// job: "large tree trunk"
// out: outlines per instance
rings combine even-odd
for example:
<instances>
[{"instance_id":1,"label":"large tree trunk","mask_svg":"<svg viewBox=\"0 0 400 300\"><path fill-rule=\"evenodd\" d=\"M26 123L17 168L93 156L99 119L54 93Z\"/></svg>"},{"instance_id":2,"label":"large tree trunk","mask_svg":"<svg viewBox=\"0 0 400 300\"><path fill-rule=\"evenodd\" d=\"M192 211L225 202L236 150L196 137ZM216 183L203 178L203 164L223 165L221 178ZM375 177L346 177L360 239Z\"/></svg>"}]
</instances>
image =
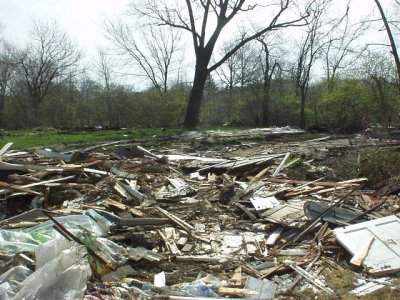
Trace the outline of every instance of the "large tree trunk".
<instances>
[{"instance_id":1,"label":"large tree trunk","mask_svg":"<svg viewBox=\"0 0 400 300\"><path fill-rule=\"evenodd\" d=\"M4 128L4 123L5 125L4 118L4 97L3 99L1 95L0 98L0 128Z\"/></svg>"},{"instance_id":2,"label":"large tree trunk","mask_svg":"<svg viewBox=\"0 0 400 300\"><path fill-rule=\"evenodd\" d=\"M305 110L306 96L305 92L301 87L300 94L301 98L300 113L300 119L299 126L301 129L305 129L306 118L305 117Z\"/></svg>"},{"instance_id":3,"label":"large tree trunk","mask_svg":"<svg viewBox=\"0 0 400 300\"><path fill-rule=\"evenodd\" d=\"M262 110L262 125L265 126L269 126L270 124L270 102L271 98L270 93L270 86L267 82L267 84L264 84L263 91Z\"/></svg>"},{"instance_id":4,"label":"large tree trunk","mask_svg":"<svg viewBox=\"0 0 400 300\"><path fill-rule=\"evenodd\" d=\"M194 128L198 125L201 105L202 100L206 81L208 76L207 66L208 62L204 65L199 63L196 67L195 74L192 87L189 98L188 104L184 121L184 128Z\"/></svg>"},{"instance_id":5,"label":"large tree trunk","mask_svg":"<svg viewBox=\"0 0 400 300\"><path fill-rule=\"evenodd\" d=\"M395 63L397 71L399 88L400 90L400 59L397 51L397 47L392 34L390 27L382 7L379 1L375 0L377 6L380 12L390 43L391 47L391 52L393 56Z\"/></svg>"}]
</instances>

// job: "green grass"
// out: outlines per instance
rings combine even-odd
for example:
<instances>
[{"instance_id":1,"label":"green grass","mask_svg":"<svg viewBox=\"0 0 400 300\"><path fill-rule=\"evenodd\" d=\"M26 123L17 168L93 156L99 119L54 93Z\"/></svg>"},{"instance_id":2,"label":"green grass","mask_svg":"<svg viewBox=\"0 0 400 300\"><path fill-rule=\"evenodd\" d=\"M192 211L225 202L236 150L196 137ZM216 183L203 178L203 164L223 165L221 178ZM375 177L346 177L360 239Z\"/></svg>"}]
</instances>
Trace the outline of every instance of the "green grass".
<instances>
[{"instance_id":1,"label":"green grass","mask_svg":"<svg viewBox=\"0 0 400 300\"><path fill-rule=\"evenodd\" d=\"M80 145L88 146L103 142L109 142L121 140L133 140L139 138L144 138L179 135L187 131L182 128L168 128L164 129L158 128L138 128L122 130L103 130L93 131L71 130L64 130L48 128L38 128L40 129L20 130L13 130L7 131L3 137L0 137L0 148L8 142L13 142L13 149L26 149L38 147L53 147L57 145L66 145L67 147L76 148ZM239 141L244 142L261 141L265 138L263 132L259 135L246 137L225 137L213 139L213 144L220 145L231 144ZM223 130L223 131L242 130L250 129L250 127L226 126L220 126L216 127L202 127L195 129L198 131Z\"/></svg>"},{"instance_id":2,"label":"green grass","mask_svg":"<svg viewBox=\"0 0 400 300\"><path fill-rule=\"evenodd\" d=\"M87 145L93 143L123 140L130 140L138 138L157 136L170 136L180 134L185 130L181 129L175 129L171 128L164 131L160 129L140 129L118 130L86 131L70 131L50 129L32 130L24 130L8 131L6 136L0 139L0 148L8 142L13 142L13 146L12 149L27 149L35 147L52 146L62 144L68 145L71 144L83 144Z\"/></svg>"}]
</instances>

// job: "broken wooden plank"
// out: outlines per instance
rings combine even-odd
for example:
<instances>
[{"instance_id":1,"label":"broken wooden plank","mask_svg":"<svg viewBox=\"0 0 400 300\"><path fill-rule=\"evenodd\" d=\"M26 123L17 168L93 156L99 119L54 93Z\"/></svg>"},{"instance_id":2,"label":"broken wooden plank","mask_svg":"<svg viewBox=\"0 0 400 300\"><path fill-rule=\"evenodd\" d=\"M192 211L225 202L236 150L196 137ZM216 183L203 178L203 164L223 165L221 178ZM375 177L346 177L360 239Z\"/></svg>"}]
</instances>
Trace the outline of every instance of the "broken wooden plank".
<instances>
[{"instance_id":1,"label":"broken wooden plank","mask_svg":"<svg viewBox=\"0 0 400 300\"><path fill-rule=\"evenodd\" d=\"M273 253L272 254L280 256L304 256L309 254L309 252L303 249L287 249L283 250L279 250L273 251Z\"/></svg>"},{"instance_id":2,"label":"broken wooden plank","mask_svg":"<svg viewBox=\"0 0 400 300\"><path fill-rule=\"evenodd\" d=\"M115 187L121 194L126 195L126 193L122 192L121 189L125 190L129 195L140 201L143 201L145 197L143 194L129 186L125 184L120 181L117 181ZM129 196L128 197L129 199Z\"/></svg>"},{"instance_id":3,"label":"broken wooden plank","mask_svg":"<svg viewBox=\"0 0 400 300\"><path fill-rule=\"evenodd\" d=\"M278 227L271 233L266 242L266 245L270 245L268 246L274 245L279 238L284 229L284 227Z\"/></svg>"},{"instance_id":4,"label":"broken wooden plank","mask_svg":"<svg viewBox=\"0 0 400 300\"><path fill-rule=\"evenodd\" d=\"M252 178L250 182L249 183L248 189L250 189L253 184L259 181L260 181L260 180L267 172L270 168L270 166L267 167L262 170Z\"/></svg>"},{"instance_id":5,"label":"broken wooden plank","mask_svg":"<svg viewBox=\"0 0 400 300\"><path fill-rule=\"evenodd\" d=\"M355 254L350 261L350 263L357 266L361 266L365 258L368 254L370 248L374 239L374 237L372 234L371 236L362 247L360 247L358 251Z\"/></svg>"},{"instance_id":6,"label":"broken wooden plank","mask_svg":"<svg viewBox=\"0 0 400 300\"><path fill-rule=\"evenodd\" d=\"M234 288L224 287L223 286L218 288L217 293L222 296L235 297L235 298L240 297L240 298L253 296L258 294L257 293L256 291L238 288Z\"/></svg>"},{"instance_id":7,"label":"broken wooden plank","mask_svg":"<svg viewBox=\"0 0 400 300\"><path fill-rule=\"evenodd\" d=\"M343 186L350 187L348 188L353 187L358 184L364 182L368 180L367 178L357 178L355 179L338 182L326 182L320 181L319 180L318 185L329 187ZM309 181L300 180L284 179L278 178L274 178L270 177L272 178L264 178L264 181L272 182L277 183L298 184L302 185L303 184L309 183Z\"/></svg>"},{"instance_id":8,"label":"broken wooden plank","mask_svg":"<svg viewBox=\"0 0 400 300\"><path fill-rule=\"evenodd\" d=\"M156 208L156 209L168 218L174 223L181 227L185 230L189 232L195 229L194 228L194 227L188 223L178 217L167 211L159 207Z\"/></svg>"},{"instance_id":9,"label":"broken wooden plank","mask_svg":"<svg viewBox=\"0 0 400 300\"><path fill-rule=\"evenodd\" d=\"M1 188L5 188L7 190L11 190L26 193L41 196L44 194L36 191L30 190L32 189L25 188L22 186L21 186L10 184L6 182L0 181L0 186Z\"/></svg>"},{"instance_id":10,"label":"broken wooden plank","mask_svg":"<svg viewBox=\"0 0 400 300\"><path fill-rule=\"evenodd\" d=\"M250 211L248 208L243 205L239 203L235 203L235 205L243 211L251 220L256 221L258 218L251 212Z\"/></svg>"},{"instance_id":11,"label":"broken wooden plank","mask_svg":"<svg viewBox=\"0 0 400 300\"><path fill-rule=\"evenodd\" d=\"M286 154L279 165L276 169L272 175L272 177L276 177L280 172L283 168L287 159L289 158L290 154L290 152L287 152Z\"/></svg>"},{"instance_id":12,"label":"broken wooden plank","mask_svg":"<svg viewBox=\"0 0 400 300\"><path fill-rule=\"evenodd\" d=\"M135 147L146 155L154 159L155 159L160 162L164 163L168 163L168 157L167 157L163 155L157 155L147 150L140 146L137 146Z\"/></svg>"},{"instance_id":13,"label":"broken wooden plank","mask_svg":"<svg viewBox=\"0 0 400 300\"><path fill-rule=\"evenodd\" d=\"M176 256L176 261L187 262L193 262L206 263L210 263L219 264L227 261L230 260L228 257L220 256L208 256L202 255L194 256L184 256L180 255L182 256Z\"/></svg>"},{"instance_id":14,"label":"broken wooden plank","mask_svg":"<svg viewBox=\"0 0 400 300\"><path fill-rule=\"evenodd\" d=\"M76 177L73 175L71 176L61 178L57 178L44 181L37 182L21 186L21 188L25 188L24 189L33 187L38 186L44 185L45 186L46 184L56 182L69 180ZM3 189L1 191L0 189L0 194L4 193L7 191Z\"/></svg>"},{"instance_id":15,"label":"broken wooden plank","mask_svg":"<svg viewBox=\"0 0 400 300\"><path fill-rule=\"evenodd\" d=\"M174 241L168 239L162 230L156 230L157 233L161 238L169 251L172 255L180 255L181 253Z\"/></svg>"},{"instance_id":16,"label":"broken wooden plank","mask_svg":"<svg viewBox=\"0 0 400 300\"><path fill-rule=\"evenodd\" d=\"M287 260L286 259L284 263L294 270L295 271L300 275L304 277L307 281L315 286L320 289L328 293L333 293L333 290L325 285L323 282L311 274L306 271L302 268L296 265L293 261Z\"/></svg>"},{"instance_id":17,"label":"broken wooden plank","mask_svg":"<svg viewBox=\"0 0 400 300\"><path fill-rule=\"evenodd\" d=\"M13 144L13 142L11 142L7 143L5 146L4 145L0 151L0 157L3 156L3 153L4 155Z\"/></svg>"},{"instance_id":18,"label":"broken wooden plank","mask_svg":"<svg viewBox=\"0 0 400 300\"><path fill-rule=\"evenodd\" d=\"M171 224L171 223L170 219L166 218L140 218L124 219L120 218L122 219L118 220L117 224L121 226L136 226L155 225L162 225Z\"/></svg>"}]
</instances>

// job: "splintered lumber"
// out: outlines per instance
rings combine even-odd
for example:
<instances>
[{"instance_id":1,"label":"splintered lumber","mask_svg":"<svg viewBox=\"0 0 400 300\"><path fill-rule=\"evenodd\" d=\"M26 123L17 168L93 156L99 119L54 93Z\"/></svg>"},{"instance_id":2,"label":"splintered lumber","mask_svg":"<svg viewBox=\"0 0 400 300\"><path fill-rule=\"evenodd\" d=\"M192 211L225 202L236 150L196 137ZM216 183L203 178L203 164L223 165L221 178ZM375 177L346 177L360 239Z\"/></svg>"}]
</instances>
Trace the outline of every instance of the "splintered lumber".
<instances>
[{"instance_id":1,"label":"splintered lumber","mask_svg":"<svg viewBox=\"0 0 400 300\"><path fill-rule=\"evenodd\" d=\"M118 225L123 226L135 226L154 225L163 225L170 224L171 222L171 220L167 218L144 218L140 217L142 218L122 219L121 218L118 222Z\"/></svg>"},{"instance_id":2,"label":"splintered lumber","mask_svg":"<svg viewBox=\"0 0 400 300\"><path fill-rule=\"evenodd\" d=\"M61 178L57 178L44 181L37 182L21 186L21 188L30 188L36 186L46 185L49 183L57 182L61 181L65 181L76 177L73 175L71 176ZM6 192L6 190L0 190L0 194Z\"/></svg>"},{"instance_id":3,"label":"splintered lumber","mask_svg":"<svg viewBox=\"0 0 400 300\"><path fill-rule=\"evenodd\" d=\"M143 194L129 186L119 181L117 181L116 186L118 186L119 187L115 187L121 194L126 195L126 193L121 192L121 188L122 189L128 193L131 196L135 198L140 201L143 201L145 197Z\"/></svg>"},{"instance_id":4,"label":"splintered lumber","mask_svg":"<svg viewBox=\"0 0 400 300\"><path fill-rule=\"evenodd\" d=\"M188 223L178 217L167 211L159 207L155 208L172 221L172 222L181 227L185 230L189 232L195 229L194 228L194 227Z\"/></svg>"},{"instance_id":5,"label":"splintered lumber","mask_svg":"<svg viewBox=\"0 0 400 300\"><path fill-rule=\"evenodd\" d=\"M255 269L250 267L246 265L242 265L240 266L243 272L244 273L245 273L252 276L256 277L260 277L262 276L260 272Z\"/></svg>"},{"instance_id":6,"label":"splintered lumber","mask_svg":"<svg viewBox=\"0 0 400 300\"><path fill-rule=\"evenodd\" d=\"M231 287L239 287L243 285L243 284L242 280L243 282L242 269L240 265L235 271L234 275L228 280L228 285Z\"/></svg>"},{"instance_id":7,"label":"splintered lumber","mask_svg":"<svg viewBox=\"0 0 400 300\"><path fill-rule=\"evenodd\" d=\"M256 182L258 182L266 173L270 168L270 166L267 167L262 170L257 174L256 173L256 177L255 175L254 178L250 181L249 186Z\"/></svg>"},{"instance_id":8,"label":"splintered lumber","mask_svg":"<svg viewBox=\"0 0 400 300\"><path fill-rule=\"evenodd\" d=\"M272 163L275 157L276 158L282 156L282 154L276 154L278 155L273 155L254 157L243 159L233 160L226 162L224 162L203 168L198 170L199 174L204 174L208 172L219 170L234 170L245 167L254 165L255 166L261 165L269 162Z\"/></svg>"},{"instance_id":9,"label":"splintered lumber","mask_svg":"<svg viewBox=\"0 0 400 300\"><path fill-rule=\"evenodd\" d=\"M129 198L130 197L128 193L123 187L120 183L120 182L117 181L114 186L115 191L119 193L119 195L125 198Z\"/></svg>"},{"instance_id":10,"label":"splintered lumber","mask_svg":"<svg viewBox=\"0 0 400 300\"><path fill-rule=\"evenodd\" d=\"M191 262L208 263L213 264L211 263L217 264L225 262L229 260L229 258L221 256L208 256L202 255L204 256L178 256L176 257L176 261L187 262Z\"/></svg>"},{"instance_id":11,"label":"splintered lumber","mask_svg":"<svg viewBox=\"0 0 400 300\"><path fill-rule=\"evenodd\" d=\"M285 291L287 293L293 290L301 281L303 277L300 275L297 276L297 277L292 283ZM305 269L307 272L311 270L315 264L320 258L321 256L321 252L319 252L317 256L312 260L310 264L309 263Z\"/></svg>"},{"instance_id":12,"label":"splintered lumber","mask_svg":"<svg viewBox=\"0 0 400 300\"><path fill-rule=\"evenodd\" d=\"M35 150L35 153L43 156L47 158L54 158L62 160L70 160L72 156L72 155L57 152L50 149L39 149Z\"/></svg>"},{"instance_id":13,"label":"splintered lumber","mask_svg":"<svg viewBox=\"0 0 400 300\"><path fill-rule=\"evenodd\" d=\"M36 178L32 176L26 175L11 174L7 177L11 180L17 181L34 182L40 182L40 179Z\"/></svg>"},{"instance_id":14,"label":"splintered lumber","mask_svg":"<svg viewBox=\"0 0 400 300\"><path fill-rule=\"evenodd\" d=\"M0 170L15 170L24 171L28 171L28 168L22 165L12 164L5 162L4 162L0 160Z\"/></svg>"},{"instance_id":15,"label":"splintered lumber","mask_svg":"<svg viewBox=\"0 0 400 300\"><path fill-rule=\"evenodd\" d=\"M289 266L285 265L277 265L279 266L274 266L264 270L260 271L261 276L258 277L261 279L263 279L271 276L275 274L288 272L288 271L292 269ZM305 261L296 261L295 264L299 266L301 266L305 264L307 262Z\"/></svg>"},{"instance_id":16,"label":"splintered lumber","mask_svg":"<svg viewBox=\"0 0 400 300\"><path fill-rule=\"evenodd\" d=\"M288 152L284 157L279 165L272 175L272 177L274 177L278 175L283 168L287 159L289 158L290 154L290 152Z\"/></svg>"},{"instance_id":17,"label":"splintered lumber","mask_svg":"<svg viewBox=\"0 0 400 300\"><path fill-rule=\"evenodd\" d=\"M319 180L318 185L322 186L331 187L344 186L349 187L353 187L359 184L368 180L367 178L357 178L355 179L338 182L326 182L320 181ZM276 178L266 178L263 180L270 182L277 183L298 184L302 185L305 184L310 183L309 181L299 180L286 179Z\"/></svg>"},{"instance_id":18,"label":"splintered lumber","mask_svg":"<svg viewBox=\"0 0 400 300\"><path fill-rule=\"evenodd\" d=\"M276 228L271 234L268 238L266 242L266 245L274 245L276 241L277 241L284 229L285 228L281 226L281 227Z\"/></svg>"},{"instance_id":19,"label":"splintered lumber","mask_svg":"<svg viewBox=\"0 0 400 300\"><path fill-rule=\"evenodd\" d=\"M320 216L311 221L307 223L299 234L292 240L290 240L282 246L282 248L286 246L292 242L296 242L297 241L307 233L324 217L333 209L343 202L346 198L359 189L359 186L357 186L337 201L331 206L324 211L324 212L320 214Z\"/></svg>"},{"instance_id":20,"label":"splintered lumber","mask_svg":"<svg viewBox=\"0 0 400 300\"><path fill-rule=\"evenodd\" d=\"M350 261L350 263L357 266L361 266L365 258L368 254L368 252L370 248L375 237L372 234L369 239L367 239L365 243L355 254Z\"/></svg>"},{"instance_id":21,"label":"splintered lumber","mask_svg":"<svg viewBox=\"0 0 400 300\"><path fill-rule=\"evenodd\" d=\"M108 176L113 175L112 173L100 170L89 168L83 168L83 170L82 171L88 173L99 175ZM64 170L66 171L73 170L73 168L69 169L68 168ZM78 169L77 171L81 171L81 170Z\"/></svg>"},{"instance_id":22,"label":"splintered lumber","mask_svg":"<svg viewBox=\"0 0 400 300\"><path fill-rule=\"evenodd\" d=\"M256 221L258 218L252 213L251 213L249 209L243 205L239 203L234 204L243 211L251 220Z\"/></svg>"},{"instance_id":23,"label":"splintered lumber","mask_svg":"<svg viewBox=\"0 0 400 300\"><path fill-rule=\"evenodd\" d=\"M143 217L144 215L140 210L130 207L122 203L109 199L105 200L104 199L103 205L106 207L112 207L117 209L121 211L127 211L131 213L133 215L137 217Z\"/></svg>"},{"instance_id":24,"label":"splintered lumber","mask_svg":"<svg viewBox=\"0 0 400 300\"><path fill-rule=\"evenodd\" d=\"M3 147L0 151L0 158L13 144L14 143L10 142L8 143L4 146Z\"/></svg>"},{"instance_id":25,"label":"splintered lumber","mask_svg":"<svg viewBox=\"0 0 400 300\"><path fill-rule=\"evenodd\" d=\"M166 236L162 231L163 230L156 230L157 233L163 241L170 253L174 255L178 255L181 254L181 253L174 241L169 241Z\"/></svg>"},{"instance_id":26,"label":"splintered lumber","mask_svg":"<svg viewBox=\"0 0 400 300\"><path fill-rule=\"evenodd\" d=\"M15 185L0 181L0 187L3 188L15 191L32 194L36 195L41 196L44 194L42 193L25 188L21 186Z\"/></svg>"},{"instance_id":27,"label":"splintered lumber","mask_svg":"<svg viewBox=\"0 0 400 300\"><path fill-rule=\"evenodd\" d=\"M281 171L287 168L288 168L296 163L301 159L299 158L297 158L293 160L287 164L285 164L281 170Z\"/></svg>"},{"instance_id":28,"label":"splintered lumber","mask_svg":"<svg viewBox=\"0 0 400 300\"><path fill-rule=\"evenodd\" d=\"M135 147L146 155L151 157L151 158L155 159L160 162L164 163L168 163L168 157L162 155L158 155L154 154L140 146L137 146Z\"/></svg>"},{"instance_id":29,"label":"splintered lumber","mask_svg":"<svg viewBox=\"0 0 400 300\"><path fill-rule=\"evenodd\" d=\"M303 249L288 249L284 250L278 250L273 252L273 254L283 256L304 256L308 254L308 251L307 251Z\"/></svg>"},{"instance_id":30,"label":"splintered lumber","mask_svg":"<svg viewBox=\"0 0 400 300\"><path fill-rule=\"evenodd\" d=\"M252 296L257 294L257 292L255 291L244 289L238 288L220 287L219 287L217 291L218 294L222 296L236 297L240 297L240 298Z\"/></svg>"},{"instance_id":31,"label":"splintered lumber","mask_svg":"<svg viewBox=\"0 0 400 300\"><path fill-rule=\"evenodd\" d=\"M328 293L333 293L333 290L325 285L323 282L314 276L312 275L302 268L296 265L293 261L287 260L286 259L284 263L294 270L295 271L305 279L312 284L318 288Z\"/></svg>"},{"instance_id":32,"label":"splintered lumber","mask_svg":"<svg viewBox=\"0 0 400 300\"><path fill-rule=\"evenodd\" d=\"M330 192L334 192L338 190L344 189L348 188L345 186L338 186L336 187L324 189L321 189L321 190L314 192L317 194L322 194Z\"/></svg>"}]
</instances>

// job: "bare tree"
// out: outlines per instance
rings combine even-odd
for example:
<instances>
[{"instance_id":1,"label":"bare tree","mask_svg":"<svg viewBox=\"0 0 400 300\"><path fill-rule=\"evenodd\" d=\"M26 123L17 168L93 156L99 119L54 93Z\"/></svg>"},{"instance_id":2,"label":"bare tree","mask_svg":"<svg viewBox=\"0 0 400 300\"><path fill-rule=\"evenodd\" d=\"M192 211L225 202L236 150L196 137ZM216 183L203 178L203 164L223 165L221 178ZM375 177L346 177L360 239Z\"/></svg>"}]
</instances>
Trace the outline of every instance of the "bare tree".
<instances>
[{"instance_id":1,"label":"bare tree","mask_svg":"<svg viewBox=\"0 0 400 300\"><path fill-rule=\"evenodd\" d=\"M192 43L195 54L195 69L193 83L189 98L188 104L184 121L184 126L188 128L192 128L198 125L200 111L203 94L206 81L210 73L218 68L243 46L253 40L272 30L292 26L299 26L304 24L305 15L287 16L285 18L284 14L289 11L294 3L294 0L284 0L272 1L259 5L253 1L237 0L185 0L185 5L179 5L178 1L171 4L166 1L150 0L144 0L141 4L134 6L135 12L147 17L157 26L169 26L189 33L192 38ZM255 9L260 10L265 9L264 15L270 15L271 19L260 26L255 26L247 31L246 35L242 36L218 61L209 66L215 47L223 29L239 14L249 13ZM307 13L309 6L305 5Z\"/></svg>"},{"instance_id":2,"label":"bare tree","mask_svg":"<svg viewBox=\"0 0 400 300\"><path fill-rule=\"evenodd\" d=\"M141 76L150 81L153 87L162 92L166 92L173 75L179 71L182 59L180 42L181 38L180 33L170 28L158 28L149 26L140 28L132 28L127 24L121 22L110 22L106 24L106 30L108 39L117 47L117 53L121 55L127 56L134 66L139 68L139 72L137 72L133 75Z\"/></svg>"},{"instance_id":3,"label":"bare tree","mask_svg":"<svg viewBox=\"0 0 400 300\"><path fill-rule=\"evenodd\" d=\"M389 59L388 55L377 52L369 52L364 57L359 70L359 77L364 79L367 84L371 89L373 98L375 101L377 108L377 116L380 122L384 127L387 130L390 124L394 119L396 111L393 104L397 101L398 96L396 94L397 90L393 85L388 82L392 81L396 76L395 67L392 60Z\"/></svg>"},{"instance_id":4,"label":"bare tree","mask_svg":"<svg viewBox=\"0 0 400 300\"><path fill-rule=\"evenodd\" d=\"M238 86L242 89L250 82L254 81L255 73L257 66L257 52L254 46L250 42L240 49L228 59L225 62L222 66L215 71L218 77L229 90L233 90L233 88ZM223 46L222 53L225 53L231 49L234 42L230 41Z\"/></svg>"},{"instance_id":5,"label":"bare tree","mask_svg":"<svg viewBox=\"0 0 400 300\"><path fill-rule=\"evenodd\" d=\"M259 57L261 69L262 79L262 88L261 117L261 121L263 126L267 126L271 125L270 114L271 92L271 85L274 77L277 73L282 71L281 65L279 62L279 57L273 52L278 48L277 44L272 42L273 39L279 40L278 36L264 36L266 37L259 38L258 41L261 45L261 49Z\"/></svg>"},{"instance_id":6,"label":"bare tree","mask_svg":"<svg viewBox=\"0 0 400 300\"><path fill-rule=\"evenodd\" d=\"M103 49L99 48L98 51L98 61L96 65L97 73L99 74L104 85L104 91L105 101L107 108L108 118L107 116L108 121L108 125L111 127L113 124L112 119L112 94L111 77L113 72L111 68L112 63L110 58L107 55Z\"/></svg>"},{"instance_id":7,"label":"bare tree","mask_svg":"<svg viewBox=\"0 0 400 300\"><path fill-rule=\"evenodd\" d=\"M312 18L310 22L307 26L306 32L300 44L297 57L297 61L294 66L293 74L296 87L296 96L300 98L300 112L299 127L304 129L306 121L305 116L305 107L309 86L311 75L311 70L323 46L323 35L328 34L323 31L323 25L325 21L325 17L324 14L330 1L325 1L323 0L318 2L318 6L312 11Z\"/></svg>"},{"instance_id":8,"label":"bare tree","mask_svg":"<svg viewBox=\"0 0 400 300\"><path fill-rule=\"evenodd\" d=\"M398 53L396 44L389 24L380 1L376 0L374 0L377 6L381 16L383 22L385 27L385 29L389 39L391 48L391 53L393 57L396 67L399 87L400 85L400 59ZM395 1L399 6L400 4L398 0Z\"/></svg>"},{"instance_id":9,"label":"bare tree","mask_svg":"<svg viewBox=\"0 0 400 300\"><path fill-rule=\"evenodd\" d=\"M350 2L349 1L345 15L337 21L329 32L329 35L326 36L327 40L324 47L321 49L325 66L325 70L328 86L328 88L332 88L334 82L337 76L338 71L347 67L354 63L355 60L366 50L367 46L361 48L358 42L359 39L364 33L368 27L368 22L362 21L357 24L350 24L349 17Z\"/></svg>"},{"instance_id":10,"label":"bare tree","mask_svg":"<svg viewBox=\"0 0 400 300\"><path fill-rule=\"evenodd\" d=\"M15 66L13 62L13 54L14 50L12 46L5 41L1 41L0 44L0 128L4 127L4 105L7 93L9 89L10 82L12 74L15 70Z\"/></svg>"},{"instance_id":11,"label":"bare tree","mask_svg":"<svg viewBox=\"0 0 400 300\"><path fill-rule=\"evenodd\" d=\"M30 43L22 50L17 52L16 59L17 70L19 74L23 79L26 85L30 100L36 112L38 108L45 97L66 81L69 80L77 74L76 69L81 57L81 54L76 45L68 36L68 35L59 28L56 22L46 22L35 20L33 24Z\"/></svg>"}]
</instances>

